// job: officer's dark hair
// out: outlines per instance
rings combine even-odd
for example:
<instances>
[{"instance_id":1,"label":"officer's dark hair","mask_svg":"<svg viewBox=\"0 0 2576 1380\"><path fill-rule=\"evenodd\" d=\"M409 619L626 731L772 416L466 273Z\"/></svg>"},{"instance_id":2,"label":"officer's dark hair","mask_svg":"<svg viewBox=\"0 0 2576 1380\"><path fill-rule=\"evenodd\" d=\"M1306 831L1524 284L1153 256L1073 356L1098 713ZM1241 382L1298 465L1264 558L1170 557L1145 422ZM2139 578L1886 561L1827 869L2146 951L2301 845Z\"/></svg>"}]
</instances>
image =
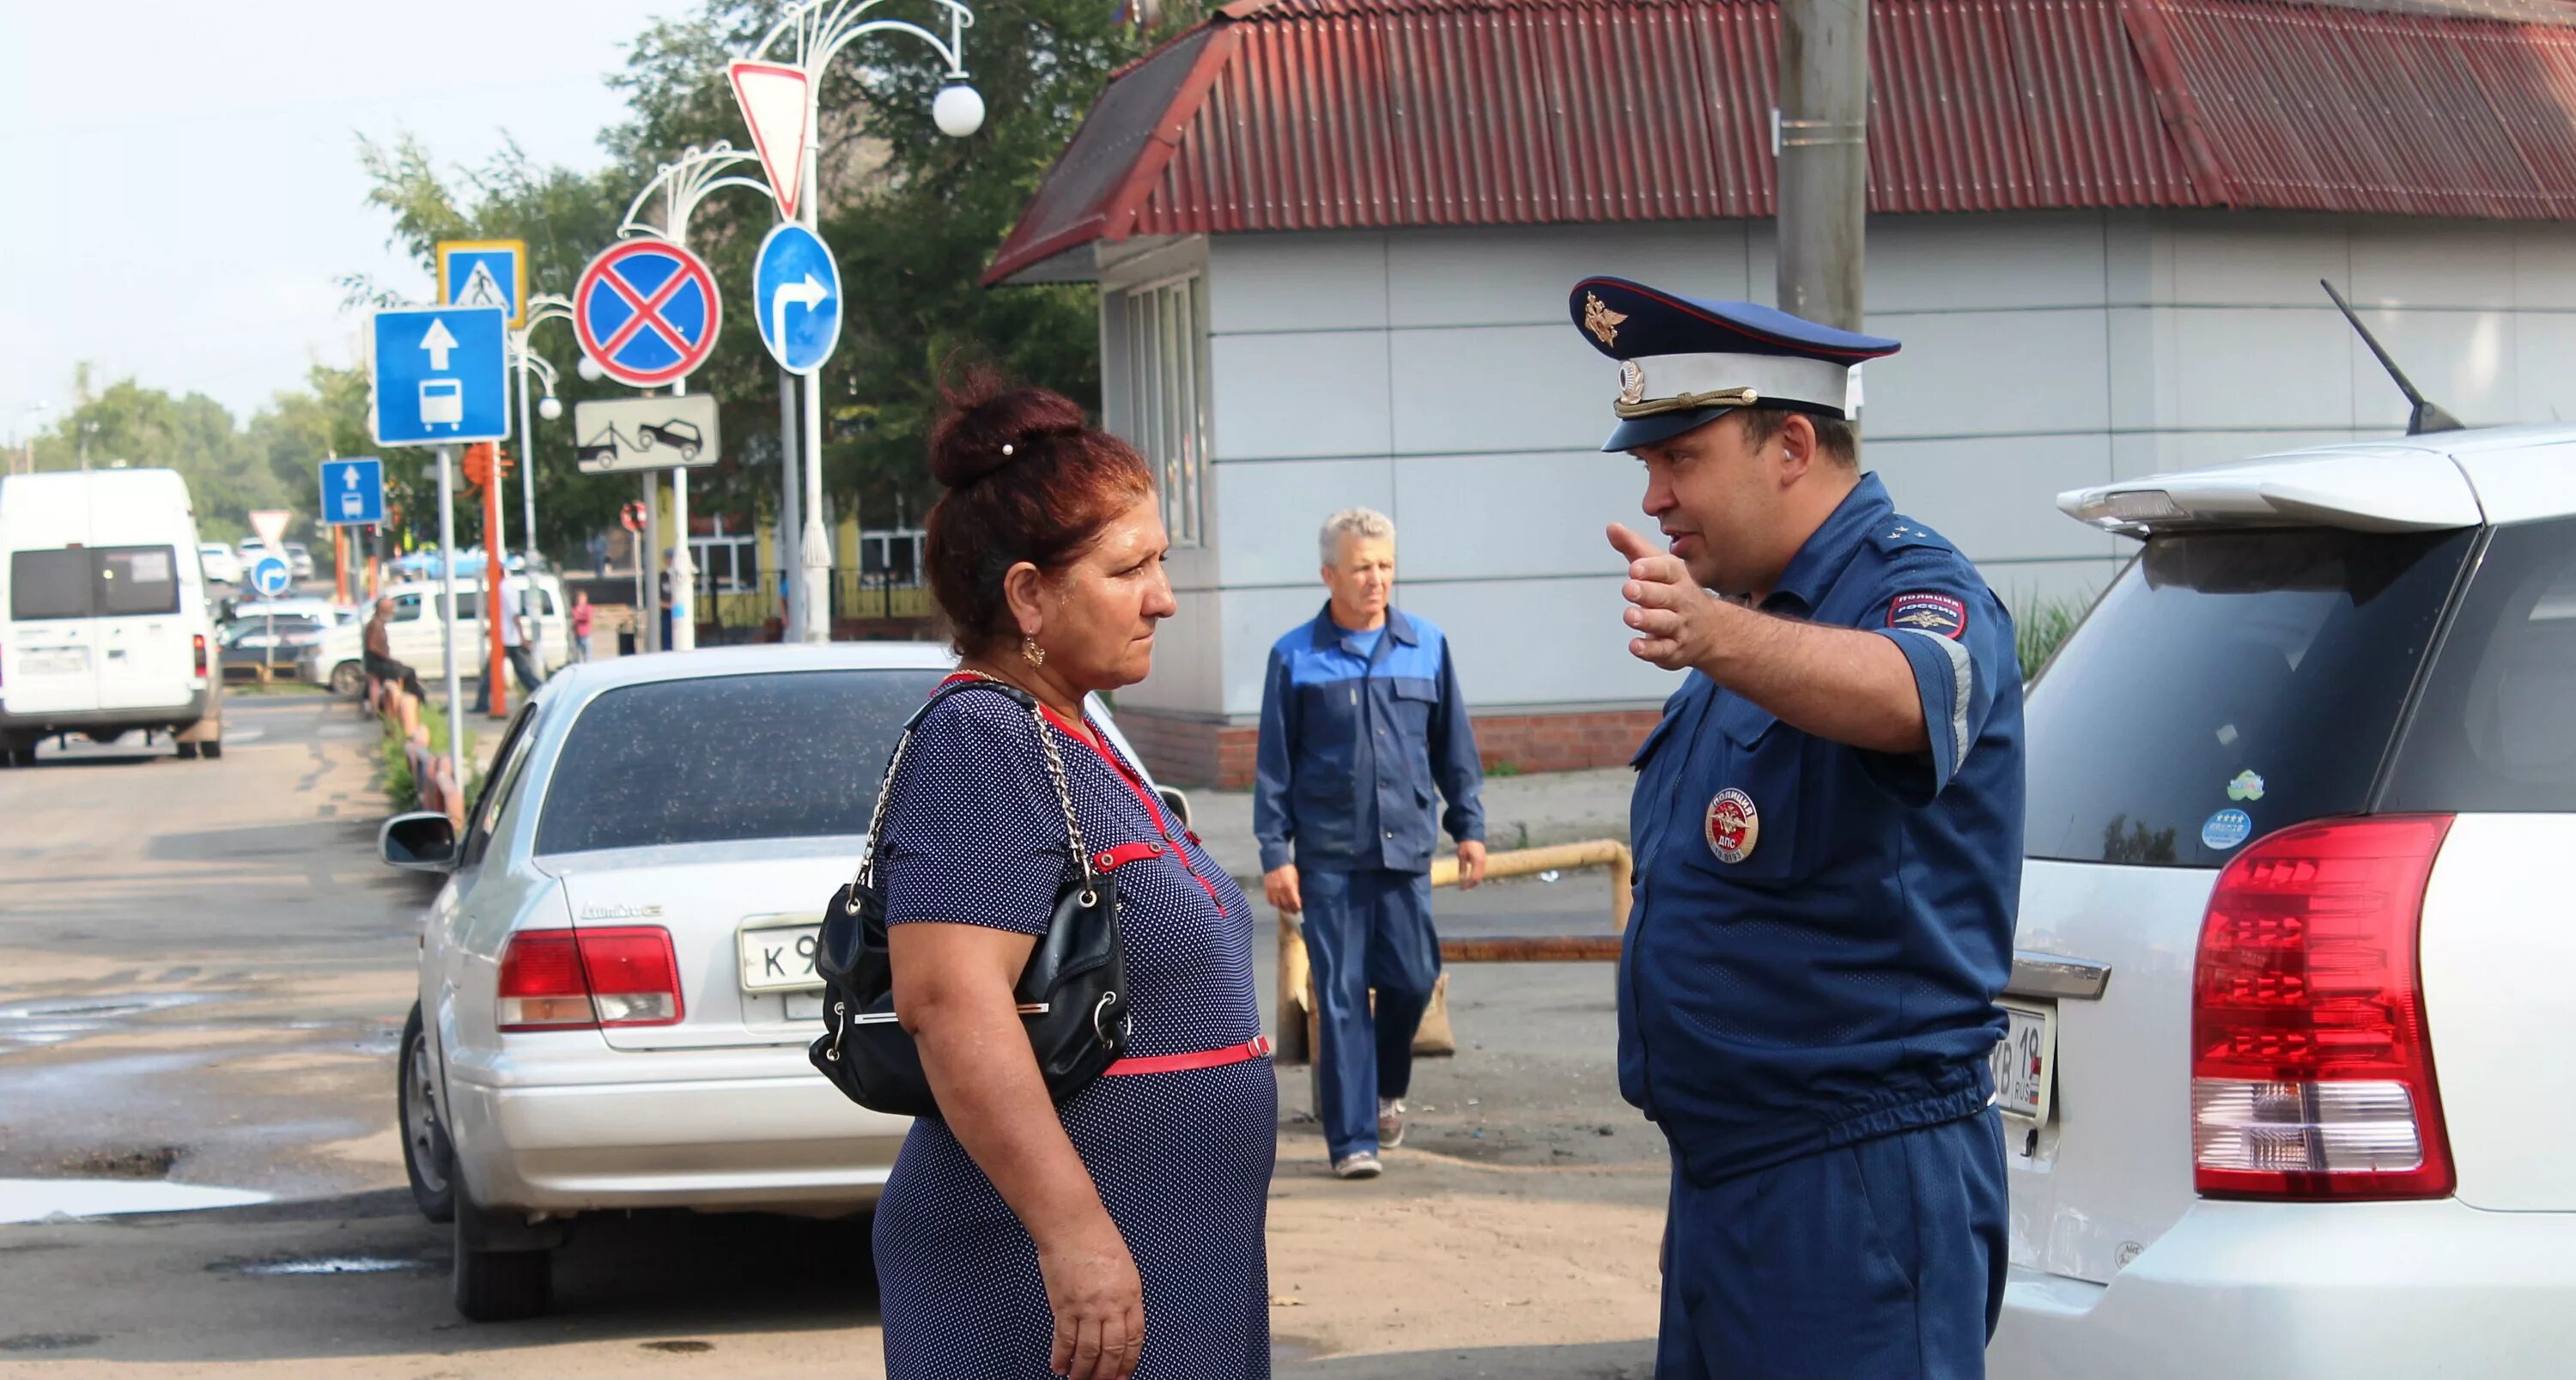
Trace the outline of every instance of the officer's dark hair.
<instances>
[{"instance_id":1,"label":"officer's dark hair","mask_svg":"<svg viewBox=\"0 0 2576 1380\"><path fill-rule=\"evenodd\" d=\"M1843 419L1777 408L1743 408L1734 414L1742 418L1747 440L1757 448L1778 435L1791 415L1806 415L1814 427L1820 449L1843 468L1857 468L1857 436L1849 422Z\"/></svg>"},{"instance_id":2,"label":"officer's dark hair","mask_svg":"<svg viewBox=\"0 0 2576 1380\"><path fill-rule=\"evenodd\" d=\"M1023 560L1050 577L1062 573L1093 544L1111 520L1154 490L1144 459L1126 441L1090 427L1080 404L1047 389L1013 389L993 369L975 368L940 386L948 411L929 436L929 470L945 491L925 518L925 563L933 595L950 624L953 647L963 656L979 656L1017 642L1021 634L1004 591L1004 576Z\"/></svg>"}]
</instances>

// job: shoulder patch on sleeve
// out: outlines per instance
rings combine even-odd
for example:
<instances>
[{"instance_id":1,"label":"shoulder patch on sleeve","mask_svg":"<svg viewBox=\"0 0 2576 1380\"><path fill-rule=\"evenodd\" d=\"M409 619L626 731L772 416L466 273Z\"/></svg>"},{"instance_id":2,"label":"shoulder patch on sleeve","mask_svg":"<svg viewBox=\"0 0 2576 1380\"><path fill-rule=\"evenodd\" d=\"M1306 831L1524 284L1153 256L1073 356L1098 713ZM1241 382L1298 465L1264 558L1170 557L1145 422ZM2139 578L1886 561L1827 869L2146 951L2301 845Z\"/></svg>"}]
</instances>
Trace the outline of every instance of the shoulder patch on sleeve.
<instances>
[{"instance_id":1,"label":"shoulder patch on sleeve","mask_svg":"<svg viewBox=\"0 0 2576 1380\"><path fill-rule=\"evenodd\" d=\"M1899 594L1889 603L1886 625L1891 628L1914 630L1944 637L1956 641L1963 637L1967 624L1967 606L1961 598L1945 593L1923 591Z\"/></svg>"}]
</instances>

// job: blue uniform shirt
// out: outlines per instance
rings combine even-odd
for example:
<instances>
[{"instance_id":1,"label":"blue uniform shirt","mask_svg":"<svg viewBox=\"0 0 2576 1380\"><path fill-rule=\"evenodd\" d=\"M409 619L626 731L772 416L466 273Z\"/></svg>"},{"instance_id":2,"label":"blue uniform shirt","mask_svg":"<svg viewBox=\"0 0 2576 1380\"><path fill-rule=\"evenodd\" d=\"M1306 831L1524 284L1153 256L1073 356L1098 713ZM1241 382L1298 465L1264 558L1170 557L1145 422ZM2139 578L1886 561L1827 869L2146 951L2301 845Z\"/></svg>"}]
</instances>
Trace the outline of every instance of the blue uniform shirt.
<instances>
[{"instance_id":1,"label":"blue uniform shirt","mask_svg":"<svg viewBox=\"0 0 2576 1380\"><path fill-rule=\"evenodd\" d=\"M1639 898L1623 943L1618 989L1621 1092L1665 1129L1686 1172L1705 1183L1830 1147L1974 1114L1992 1095L1987 1059L2005 1024L1995 1000L2008 978L2020 870L2024 789L2021 682L2010 618L1969 561L1940 536L1896 514L1880 480L1868 474L1802 548L1762 607L1776 614L1886 635L1911 662L1931 740L1922 754L1887 755L1810 736L1693 671L1639 751L1632 814Z\"/></svg>"},{"instance_id":2,"label":"blue uniform shirt","mask_svg":"<svg viewBox=\"0 0 2576 1380\"><path fill-rule=\"evenodd\" d=\"M1383 634L1347 632L1332 621L1328 607L1278 640L1269 654L1258 743L1254 824L1265 872L1295 859L1300 867L1339 871L1428 871L1435 843L1434 790L1448 800L1440 822L1458 841L1483 840L1480 761L1453 660L1441 630L1424 620L1390 608Z\"/></svg>"}]
</instances>

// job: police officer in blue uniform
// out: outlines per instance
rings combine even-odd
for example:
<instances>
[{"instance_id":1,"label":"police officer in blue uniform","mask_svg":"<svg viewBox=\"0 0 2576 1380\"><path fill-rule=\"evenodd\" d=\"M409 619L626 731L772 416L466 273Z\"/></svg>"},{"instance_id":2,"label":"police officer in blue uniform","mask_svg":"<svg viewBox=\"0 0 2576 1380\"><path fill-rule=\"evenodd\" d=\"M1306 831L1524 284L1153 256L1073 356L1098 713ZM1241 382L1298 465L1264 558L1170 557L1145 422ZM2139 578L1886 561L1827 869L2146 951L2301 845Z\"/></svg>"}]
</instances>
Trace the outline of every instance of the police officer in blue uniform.
<instances>
[{"instance_id":1,"label":"police officer in blue uniform","mask_svg":"<svg viewBox=\"0 0 2576 1380\"><path fill-rule=\"evenodd\" d=\"M2022 688L2009 616L1969 561L1939 535L1898 513L1877 476L1859 471L1850 417L1859 363L1896 352L1898 342L1835 330L1751 303L1695 300L1616 278L1591 278L1570 294L1575 326L1618 366L1617 427L1603 448L1644 462L1644 506L1669 548L1616 524L1633 656L1688 675L1639 751L1632 819L1639 891L1617 974L1621 1091L1666 1131L1673 1160L1657 1375L1665 1380L1930 1380L1980 1376L2006 1273L2006 1187L1988 1056L2005 1028L1996 999L2009 974L2023 823Z\"/></svg>"}]
</instances>

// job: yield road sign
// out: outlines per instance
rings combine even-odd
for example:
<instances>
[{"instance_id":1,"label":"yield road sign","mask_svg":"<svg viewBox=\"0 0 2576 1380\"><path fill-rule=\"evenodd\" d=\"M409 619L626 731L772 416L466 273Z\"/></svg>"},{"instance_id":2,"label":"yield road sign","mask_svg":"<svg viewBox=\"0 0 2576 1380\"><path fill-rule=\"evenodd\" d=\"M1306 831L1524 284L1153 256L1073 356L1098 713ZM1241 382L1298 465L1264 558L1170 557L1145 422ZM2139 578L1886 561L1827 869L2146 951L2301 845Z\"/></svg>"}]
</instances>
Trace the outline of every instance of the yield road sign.
<instances>
[{"instance_id":1,"label":"yield road sign","mask_svg":"<svg viewBox=\"0 0 2576 1380\"><path fill-rule=\"evenodd\" d=\"M246 515L254 533L268 550L275 551L282 549L284 533L293 516L291 512L280 510L253 510Z\"/></svg>"},{"instance_id":2,"label":"yield road sign","mask_svg":"<svg viewBox=\"0 0 2576 1380\"><path fill-rule=\"evenodd\" d=\"M384 491L381 461L376 457L353 457L325 462L320 467L323 523L336 526L382 524L384 517Z\"/></svg>"},{"instance_id":3,"label":"yield road sign","mask_svg":"<svg viewBox=\"0 0 2576 1380\"><path fill-rule=\"evenodd\" d=\"M704 262L681 246L657 239L635 239L615 244L590 261L574 293L574 322L582 349L608 376L635 388L659 387L686 377L712 353L721 321L721 307L713 277Z\"/></svg>"},{"instance_id":4,"label":"yield road sign","mask_svg":"<svg viewBox=\"0 0 2576 1380\"><path fill-rule=\"evenodd\" d=\"M710 393L674 397L638 397L578 402L575 407L576 459L579 470L588 474L714 465L720 453L717 398Z\"/></svg>"},{"instance_id":5,"label":"yield road sign","mask_svg":"<svg viewBox=\"0 0 2576 1380\"><path fill-rule=\"evenodd\" d=\"M248 572L248 578L255 592L268 597L281 596L289 590L292 581L291 566L285 557L272 551L257 558Z\"/></svg>"},{"instance_id":6,"label":"yield road sign","mask_svg":"<svg viewBox=\"0 0 2576 1380\"><path fill-rule=\"evenodd\" d=\"M376 311L370 333L373 394L370 411L373 436L380 445L423 445L507 439L510 433L505 366L505 316L498 307L401 307Z\"/></svg>"},{"instance_id":7,"label":"yield road sign","mask_svg":"<svg viewBox=\"0 0 2576 1380\"><path fill-rule=\"evenodd\" d=\"M801 68L753 61L736 61L729 64L728 75L782 217L793 218L798 210L811 112L809 78Z\"/></svg>"},{"instance_id":8,"label":"yield road sign","mask_svg":"<svg viewBox=\"0 0 2576 1380\"><path fill-rule=\"evenodd\" d=\"M761 340L784 368L801 375L811 375L821 367L835 349L842 319L842 295L837 263L817 234L800 224L786 221L774 227L762 243L755 266L754 303Z\"/></svg>"},{"instance_id":9,"label":"yield road sign","mask_svg":"<svg viewBox=\"0 0 2576 1380\"><path fill-rule=\"evenodd\" d=\"M524 326L527 295L527 253L523 240L495 241L443 241L435 246L441 302L461 306L496 306L504 309L510 330Z\"/></svg>"}]
</instances>

